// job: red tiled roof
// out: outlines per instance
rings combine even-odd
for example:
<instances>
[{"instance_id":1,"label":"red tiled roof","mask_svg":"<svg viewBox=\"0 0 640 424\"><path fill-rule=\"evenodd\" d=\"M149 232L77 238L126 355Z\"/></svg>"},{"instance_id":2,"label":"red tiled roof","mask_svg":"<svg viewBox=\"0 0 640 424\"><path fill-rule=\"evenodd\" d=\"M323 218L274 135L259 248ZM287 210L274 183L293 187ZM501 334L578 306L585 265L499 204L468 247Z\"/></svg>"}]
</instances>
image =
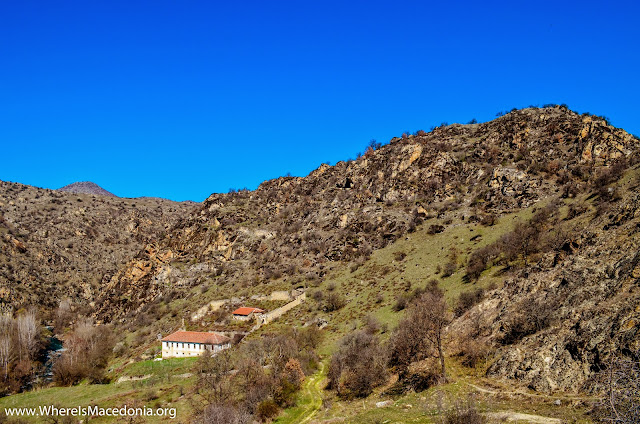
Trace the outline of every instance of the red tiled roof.
<instances>
[{"instance_id":1,"label":"red tiled roof","mask_svg":"<svg viewBox=\"0 0 640 424\"><path fill-rule=\"evenodd\" d=\"M207 332L179 331L177 331L163 338L162 341L192 343L211 344L215 345L227 343L231 340L223 335L217 333Z\"/></svg>"},{"instance_id":2,"label":"red tiled roof","mask_svg":"<svg viewBox=\"0 0 640 424\"><path fill-rule=\"evenodd\" d=\"M241 307L233 311L233 315L240 315L247 316L254 312L257 313L261 313L266 312L263 310L258 308L246 307Z\"/></svg>"}]
</instances>

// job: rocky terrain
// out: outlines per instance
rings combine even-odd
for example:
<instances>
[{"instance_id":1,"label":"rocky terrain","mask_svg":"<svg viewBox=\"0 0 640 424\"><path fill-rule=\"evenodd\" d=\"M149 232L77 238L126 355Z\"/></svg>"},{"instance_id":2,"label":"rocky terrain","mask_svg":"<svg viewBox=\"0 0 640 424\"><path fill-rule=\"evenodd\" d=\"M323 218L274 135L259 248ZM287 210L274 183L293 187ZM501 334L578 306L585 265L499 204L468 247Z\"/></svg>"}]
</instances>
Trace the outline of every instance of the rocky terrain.
<instances>
[{"instance_id":1,"label":"rocky terrain","mask_svg":"<svg viewBox=\"0 0 640 424\"><path fill-rule=\"evenodd\" d=\"M577 207L585 215L581 218L565 217L565 222L556 224L563 232L563 241L557 250L541 254L537 262L507 278L503 287L490 293L485 300L453 324L452 332L467 333L472 337L481 339L496 350L496 359L488 371L489 376L511 379L541 392L566 391L587 391L595 373L607 368L612 354L621 354L636 358L640 350L640 250L640 177L636 170L629 180L615 185L617 199L601 203L595 208L584 205Z\"/></svg>"},{"instance_id":2,"label":"rocky terrain","mask_svg":"<svg viewBox=\"0 0 640 424\"><path fill-rule=\"evenodd\" d=\"M434 216L442 219L445 225L429 228L435 233L443 231L453 219L490 225L497 217L538 204L579 199L588 206L577 206L565 220L555 213L560 230L554 233L556 246L525 259L525 264L502 260L504 286L490 293L486 300L451 324L452 333L469 333L483 340L498 353L488 375L519 381L538 391L581 389L613 350L638 351L637 315L638 241L637 185L608 187L608 194L597 191L612 182L597 179L612 169L633 167L638 161L639 139L595 116L577 114L561 106L518 110L485 124L449 125L392 139L389 144L370 150L356 160L321 166L306 177L286 177L264 182L257 190L211 195L195 212L181 222L167 237L147 246L103 286L96 316L105 321L126 323L169 299L188 297L194 310L200 307L192 289L259 287L273 280L284 281L294 287L321 281L336 263L363 263L374 250L388 246ZM537 315L533 329L518 330L518 320Z\"/></svg>"},{"instance_id":3,"label":"rocky terrain","mask_svg":"<svg viewBox=\"0 0 640 424\"><path fill-rule=\"evenodd\" d=\"M101 285L110 280L117 270L150 241L158 239L192 209L193 205L158 199L120 199L115 197L100 195L76 194L37 188L16 183L0 182L0 303L9 310L34 305L49 313L54 310L62 299L66 298L86 308L93 304Z\"/></svg>"},{"instance_id":4,"label":"rocky terrain","mask_svg":"<svg viewBox=\"0 0 640 424\"><path fill-rule=\"evenodd\" d=\"M92 182L86 181L84 182L75 182L58 189L59 191L77 194L86 194L103 196L118 197Z\"/></svg>"}]
</instances>

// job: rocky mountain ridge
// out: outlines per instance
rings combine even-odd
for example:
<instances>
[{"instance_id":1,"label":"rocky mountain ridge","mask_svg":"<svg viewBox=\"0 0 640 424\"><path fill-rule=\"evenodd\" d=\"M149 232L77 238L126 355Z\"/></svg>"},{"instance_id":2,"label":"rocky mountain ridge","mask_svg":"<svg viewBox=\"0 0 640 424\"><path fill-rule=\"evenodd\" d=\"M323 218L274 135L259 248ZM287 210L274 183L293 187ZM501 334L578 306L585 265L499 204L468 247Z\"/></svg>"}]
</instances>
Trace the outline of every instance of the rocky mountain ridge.
<instances>
[{"instance_id":1,"label":"rocky mountain ridge","mask_svg":"<svg viewBox=\"0 0 640 424\"><path fill-rule=\"evenodd\" d=\"M196 285L227 284L250 285L289 275L293 284L323 277L325 268L335 261L356 261L367 256L372 250L388 245L432 215L459 215L478 220L488 215L495 216L525 207L562 190L570 197L575 187L584 186L593 172L637 151L638 140L622 130L610 126L602 118L577 114L563 107L516 110L493 121L482 124L442 126L428 133L422 131L394 139L377 150L370 149L358 160L321 166L306 177L283 177L265 182L255 191L211 195L196 212L186 219L163 240L149 245L105 286L98 315L105 318L123 320L170 292L179 296ZM176 261L186 265L178 270Z\"/></svg>"},{"instance_id":2,"label":"rocky mountain ridge","mask_svg":"<svg viewBox=\"0 0 640 424\"><path fill-rule=\"evenodd\" d=\"M19 184L0 181L0 303L4 309L17 309L34 305L50 314L62 299L67 298L87 309L91 306L101 285L110 279L122 265L146 244L168 231L183 216L189 212L194 205L156 199L122 199L114 197L77 194L38 188Z\"/></svg>"}]
</instances>

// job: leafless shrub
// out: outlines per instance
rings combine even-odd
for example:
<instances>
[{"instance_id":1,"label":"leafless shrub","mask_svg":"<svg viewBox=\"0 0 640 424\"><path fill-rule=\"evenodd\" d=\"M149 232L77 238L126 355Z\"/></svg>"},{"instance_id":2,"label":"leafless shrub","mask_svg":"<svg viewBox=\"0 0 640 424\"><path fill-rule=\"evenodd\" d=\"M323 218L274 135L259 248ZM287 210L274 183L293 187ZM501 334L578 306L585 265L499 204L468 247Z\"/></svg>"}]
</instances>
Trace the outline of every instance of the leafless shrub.
<instances>
[{"instance_id":1,"label":"leafless shrub","mask_svg":"<svg viewBox=\"0 0 640 424\"><path fill-rule=\"evenodd\" d=\"M577 196L580 192L580 186L577 182L572 181L563 185L562 190L562 197L565 198L573 198Z\"/></svg>"},{"instance_id":2,"label":"leafless shrub","mask_svg":"<svg viewBox=\"0 0 640 424\"><path fill-rule=\"evenodd\" d=\"M469 309L473 306L481 301L483 297L484 293L484 289L480 288L477 288L471 291L460 293L454 309L455 316L460 316Z\"/></svg>"},{"instance_id":3,"label":"leafless shrub","mask_svg":"<svg viewBox=\"0 0 640 424\"><path fill-rule=\"evenodd\" d=\"M364 326L363 330L368 333L373 334L377 333L380 330L381 326L380 322L378 321L376 317L370 314L365 317L363 321Z\"/></svg>"},{"instance_id":4,"label":"leafless shrub","mask_svg":"<svg viewBox=\"0 0 640 424\"><path fill-rule=\"evenodd\" d=\"M328 374L329 380L329 389L335 389L341 397L367 397L375 387L386 381L387 373L385 352L376 336L364 331L357 331L346 336L340 341L338 351L332 356Z\"/></svg>"},{"instance_id":5,"label":"leafless shrub","mask_svg":"<svg viewBox=\"0 0 640 424\"><path fill-rule=\"evenodd\" d=\"M394 260L399 262L404 260L406 256L407 256L405 252L396 252L394 255Z\"/></svg>"},{"instance_id":6,"label":"leafless shrub","mask_svg":"<svg viewBox=\"0 0 640 424\"><path fill-rule=\"evenodd\" d=\"M581 215L586 212L588 208L587 207L584 203L574 203L570 205L569 205L566 218L564 219L569 220Z\"/></svg>"},{"instance_id":7,"label":"leafless shrub","mask_svg":"<svg viewBox=\"0 0 640 424\"><path fill-rule=\"evenodd\" d=\"M201 415L196 418L195 423L200 424L247 424L252 422L253 420L250 414L244 410L230 405L216 404L209 404L204 410Z\"/></svg>"},{"instance_id":8,"label":"leafless shrub","mask_svg":"<svg viewBox=\"0 0 640 424\"><path fill-rule=\"evenodd\" d=\"M594 417L601 422L627 424L640 422L640 363L636 360L612 355L607 368L599 373L596 379L596 387L602 395L594 410Z\"/></svg>"},{"instance_id":9,"label":"leafless shrub","mask_svg":"<svg viewBox=\"0 0 640 424\"><path fill-rule=\"evenodd\" d=\"M462 364L468 367L473 368L486 359L489 352L489 346L485 343L474 338L468 337L462 343L460 347L460 355L462 358Z\"/></svg>"},{"instance_id":10,"label":"leafless shrub","mask_svg":"<svg viewBox=\"0 0 640 424\"><path fill-rule=\"evenodd\" d=\"M466 268L466 279L471 280L477 280L488 265L490 261L498 255L499 251L496 245L489 245L473 251L469 257Z\"/></svg>"},{"instance_id":11,"label":"leafless shrub","mask_svg":"<svg viewBox=\"0 0 640 424\"><path fill-rule=\"evenodd\" d=\"M443 423L446 424L483 424L486 422L486 418L479 413L473 402L469 400L465 403L456 402L454 406L442 413Z\"/></svg>"},{"instance_id":12,"label":"leafless shrub","mask_svg":"<svg viewBox=\"0 0 640 424\"><path fill-rule=\"evenodd\" d=\"M554 313L556 312L556 301L553 299L546 299L540 300L528 299L521 302L511 315L503 322L504 332L499 340L502 344L507 345L515 343L528 335L534 334L550 326L553 320Z\"/></svg>"},{"instance_id":13,"label":"leafless shrub","mask_svg":"<svg viewBox=\"0 0 640 424\"><path fill-rule=\"evenodd\" d=\"M433 235L433 234L437 234L443 232L445 228L444 226L437 224L433 224L431 225L430 225L428 230L427 233Z\"/></svg>"},{"instance_id":14,"label":"leafless shrub","mask_svg":"<svg viewBox=\"0 0 640 424\"><path fill-rule=\"evenodd\" d=\"M408 296L403 294L404 295L401 295L396 298L396 302L393 304L392 309L393 311L398 312L405 309L408 305L409 301L409 297Z\"/></svg>"},{"instance_id":15,"label":"leafless shrub","mask_svg":"<svg viewBox=\"0 0 640 424\"><path fill-rule=\"evenodd\" d=\"M480 224L484 226L492 226L494 225L497 218L495 214L490 213L486 213L481 216L480 220Z\"/></svg>"},{"instance_id":16,"label":"leafless shrub","mask_svg":"<svg viewBox=\"0 0 640 424\"><path fill-rule=\"evenodd\" d=\"M624 173L628 165L626 160L624 157L615 161L607 168L601 170L598 174L593 181L593 187L597 189L608 185L620 179Z\"/></svg>"},{"instance_id":17,"label":"leafless shrub","mask_svg":"<svg viewBox=\"0 0 640 424\"><path fill-rule=\"evenodd\" d=\"M440 275L444 278L448 277L454 274L457 269L457 267L456 263L451 262L447 262L442 269L442 274Z\"/></svg>"},{"instance_id":18,"label":"leafless shrub","mask_svg":"<svg viewBox=\"0 0 640 424\"><path fill-rule=\"evenodd\" d=\"M431 284L421 296L412 303L411 308L395 330L390 342L389 364L397 369L401 379L406 378L408 368L411 363L431 357L439 358L440 365L439 374L441 380L446 380L446 374L442 338L444 328L449 321L449 317L443 291L437 287L437 283Z\"/></svg>"},{"instance_id":19,"label":"leafless shrub","mask_svg":"<svg viewBox=\"0 0 640 424\"><path fill-rule=\"evenodd\" d=\"M322 301L324 297L324 293L322 290L318 289L316 290L314 290L311 294L311 298L315 300L316 302L320 302Z\"/></svg>"},{"instance_id":20,"label":"leafless shrub","mask_svg":"<svg viewBox=\"0 0 640 424\"><path fill-rule=\"evenodd\" d=\"M330 292L326 297L325 308L328 312L332 312L340 309L346 305L346 300L342 296L335 292Z\"/></svg>"}]
</instances>

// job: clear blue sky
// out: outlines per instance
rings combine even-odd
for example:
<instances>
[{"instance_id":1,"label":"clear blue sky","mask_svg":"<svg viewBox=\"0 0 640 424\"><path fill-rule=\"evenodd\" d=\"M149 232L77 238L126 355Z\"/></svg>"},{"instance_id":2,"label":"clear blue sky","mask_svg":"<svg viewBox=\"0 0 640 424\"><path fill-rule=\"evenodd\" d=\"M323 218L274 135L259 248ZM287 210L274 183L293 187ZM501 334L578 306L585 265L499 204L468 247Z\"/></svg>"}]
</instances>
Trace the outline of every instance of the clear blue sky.
<instances>
[{"instance_id":1,"label":"clear blue sky","mask_svg":"<svg viewBox=\"0 0 640 424\"><path fill-rule=\"evenodd\" d=\"M74 181L91 180L120 196L159 196L177 200L202 200L212 193L242 187L255 188L261 181L286 174L305 175L324 161L335 162L353 157L373 138L383 143L407 130L427 129L435 124L493 119L498 111L535 104L566 103L574 110L609 116L613 124L639 134L640 86L639 2L519 2L438 2L252 1L238 2L191 1L19 1L0 3L0 179L56 189Z\"/></svg>"}]
</instances>

